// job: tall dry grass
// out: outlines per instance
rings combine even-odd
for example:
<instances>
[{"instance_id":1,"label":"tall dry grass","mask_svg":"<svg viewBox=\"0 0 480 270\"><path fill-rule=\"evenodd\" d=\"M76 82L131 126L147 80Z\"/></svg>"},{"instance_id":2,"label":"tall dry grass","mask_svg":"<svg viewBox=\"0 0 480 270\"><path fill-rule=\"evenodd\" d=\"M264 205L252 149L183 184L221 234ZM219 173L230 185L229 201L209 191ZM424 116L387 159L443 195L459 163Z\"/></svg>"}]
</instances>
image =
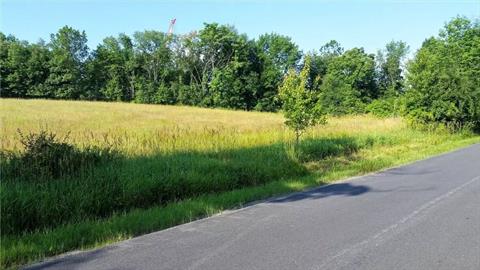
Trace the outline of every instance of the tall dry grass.
<instances>
[{"instance_id":1,"label":"tall dry grass","mask_svg":"<svg viewBox=\"0 0 480 270\"><path fill-rule=\"evenodd\" d=\"M125 154L132 156L151 154L166 151L232 149L265 145L292 140L293 136L283 125L284 119L280 113L266 113L174 106L143 105L137 104L71 101L33 100L0 99L1 139L1 149L18 151L21 147L17 130L37 132L46 129L60 136L69 135L69 140L77 146L113 144ZM385 132L406 130L406 124L399 118L378 119L373 117L362 115L330 118L327 125L312 128L306 137L325 137L385 133Z\"/></svg>"}]
</instances>

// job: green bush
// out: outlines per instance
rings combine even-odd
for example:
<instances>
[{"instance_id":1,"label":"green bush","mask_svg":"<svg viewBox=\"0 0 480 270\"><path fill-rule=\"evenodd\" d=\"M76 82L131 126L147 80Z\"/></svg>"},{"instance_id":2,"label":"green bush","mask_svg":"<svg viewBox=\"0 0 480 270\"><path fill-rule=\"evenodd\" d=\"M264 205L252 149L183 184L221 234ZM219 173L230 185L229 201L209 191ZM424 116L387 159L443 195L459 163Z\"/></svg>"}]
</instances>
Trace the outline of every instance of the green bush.
<instances>
[{"instance_id":1,"label":"green bush","mask_svg":"<svg viewBox=\"0 0 480 270\"><path fill-rule=\"evenodd\" d=\"M389 98L373 100L371 103L366 106L366 112L374 115L378 117L390 117L395 116L398 114L399 110L399 99L393 98Z\"/></svg>"},{"instance_id":2,"label":"green bush","mask_svg":"<svg viewBox=\"0 0 480 270\"><path fill-rule=\"evenodd\" d=\"M112 158L113 151L110 149L102 149L95 147L90 147L83 149L79 149L68 143L67 144L68 135L60 139L53 133L43 130L38 133L30 133L25 135L19 131L20 141L25 150L21 153L5 152L1 154L2 158L1 171L4 179L11 180L11 179L33 181L40 181L75 175L81 170L96 164L107 158Z\"/></svg>"},{"instance_id":3,"label":"green bush","mask_svg":"<svg viewBox=\"0 0 480 270\"><path fill-rule=\"evenodd\" d=\"M343 137L326 140L312 140L312 139L303 141L299 146L297 150L297 158L302 162L318 161L327 157L342 155L349 155L358 151L361 147L360 142L351 138L346 137L342 138Z\"/></svg>"}]
</instances>

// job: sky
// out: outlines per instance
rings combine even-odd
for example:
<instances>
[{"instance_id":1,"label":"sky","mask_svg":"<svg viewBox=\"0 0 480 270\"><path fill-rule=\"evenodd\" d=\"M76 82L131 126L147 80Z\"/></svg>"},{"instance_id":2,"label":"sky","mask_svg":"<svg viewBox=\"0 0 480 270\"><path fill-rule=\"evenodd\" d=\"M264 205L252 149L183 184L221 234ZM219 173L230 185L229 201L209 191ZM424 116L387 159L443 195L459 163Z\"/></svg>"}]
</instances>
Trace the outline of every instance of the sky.
<instances>
[{"instance_id":1,"label":"sky","mask_svg":"<svg viewBox=\"0 0 480 270\"><path fill-rule=\"evenodd\" d=\"M480 0L455 1L437 0L405 1L383 0L358 1L268 0L208 0L204 1L194 0L165 1L143 0L52 0L46 1L36 0L0 0L0 30L6 34L13 34L19 39L35 42L41 38L48 41L51 33L55 33L61 26L68 25L86 32L89 47L93 49L107 36L115 36L120 33L132 34L136 31L149 30L167 31L171 19L176 18L175 33L181 34L202 28L204 22L214 22L233 25L241 33L245 33L251 38L255 38L264 33L274 32L291 37L296 44L305 52L318 49L329 40L335 39L345 48L364 47L367 52L373 53L382 48L391 40L404 40L413 52L420 47L424 39L438 34L439 29L449 20L459 14L477 20L480 16Z\"/></svg>"}]
</instances>

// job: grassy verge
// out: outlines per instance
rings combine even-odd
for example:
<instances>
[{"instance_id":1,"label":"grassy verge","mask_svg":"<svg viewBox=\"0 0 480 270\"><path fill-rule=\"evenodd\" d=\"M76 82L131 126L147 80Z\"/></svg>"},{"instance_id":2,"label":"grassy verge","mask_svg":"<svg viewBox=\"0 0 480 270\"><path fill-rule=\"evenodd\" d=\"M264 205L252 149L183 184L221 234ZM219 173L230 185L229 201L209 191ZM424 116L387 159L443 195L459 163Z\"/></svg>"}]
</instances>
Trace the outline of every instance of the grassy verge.
<instances>
[{"instance_id":1,"label":"grassy verge","mask_svg":"<svg viewBox=\"0 0 480 270\"><path fill-rule=\"evenodd\" d=\"M69 143L75 146L75 153L82 153L91 146L114 148L120 158L78 171L76 175L59 176L54 179L25 175L16 178L15 174L0 182L1 222L2 229L0 253L1 267L15 267L50 256L73 250L95 247L187 222L241 206L249 202L328 183L350 176L359 175L420 159L474 143L480 142L480 137L469 133L426 132L410 129L398 118L378 119L367 116L355 116L329 119L329 125L311 129L296 152L292 150L293 136L283 128L281 114L254 113L166 106L81 102L0 100L0 116L2 120L2 151L18 151L15 126L27 131L35 131L39 122L61 136L70 131Z\"/></svg>"},{"instance_id":2,"label":"grassy verge","mask_svg":"<svg viewBox=\"0 0 480 270\"><path fill-rule=\"evenodd\" d=\"M90 220L58 227L54 229L31 233L14 237L3 237L2 242L2 267L13 267L49 256L76 249L85 249L104 245L154 231L167 228L203 217L214 215L224 210L239 207L249 202L332 182L343 178L367 173L421 159L461 147L480 142L480 138L474 137L441 142L429 145L423 145L418 143L411 143L403 145L380 146L360 151L351 157L334 157L325 159L320 162L313 162L306 165L317 170L307 176L270 182L261 186L248 187L218 194L205 195L168 204L164 206L145 209L137 209L124 213L117 213L106 219L96 220ZM323 172L318 169L323 168Z\"/></svg>"}]
</instances>

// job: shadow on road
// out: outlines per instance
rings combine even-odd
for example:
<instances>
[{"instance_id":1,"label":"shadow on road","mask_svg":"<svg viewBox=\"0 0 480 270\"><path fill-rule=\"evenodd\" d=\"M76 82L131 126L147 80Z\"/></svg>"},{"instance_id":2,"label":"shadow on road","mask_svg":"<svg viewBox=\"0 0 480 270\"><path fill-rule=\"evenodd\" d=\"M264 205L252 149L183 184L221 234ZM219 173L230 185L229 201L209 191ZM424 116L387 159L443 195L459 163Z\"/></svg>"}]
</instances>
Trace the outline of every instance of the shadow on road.
<instances>
[{"instance_id":1,"label":"shadow on road","mask_svg":"<svg viewBox=\"0 0 480 270\"><path fill-rule=\"evenodd\" d=\"M110 250L116 247L107 247L105 248L99 249L85 252L80 255L74 255L72 256L68 255L55 258L24 268L24 270L38 270L47 268L51 268L72 269L77 269L81 268L81 265L87 262L94 260L103 256L109 250Z\"/></svg>"},{"instance_id":2,"label":"shadow on road","mask_svg":"<svg viewBox=\"0 0 480 270\"><path fill-rule=\"evenodd\" d=\"M386 175L404 175L408 176L415 175L423 175L432 174L438 172L438 170L421 169L417 168L407 167L402 167L398 168L394 168L380 173L377 175L382 177Z\"/></svg>"},{"instance_id":3,"label":"shadow on road","mask_svg":"<svg viewBox=\"0 0 480 270\"><path fill-rule=\"evenodd\" d=\"M371 190L369 187L362 185L353 185L349 183L340 183L338 184L333 184L318 188L310 191L299 193L293 194L289 196L282 198L272 200L271 203L278 203L289 202L307 199L316 199L323 198L331 196L357 196L365 193Z\"/></svg>"}]
</instances>

